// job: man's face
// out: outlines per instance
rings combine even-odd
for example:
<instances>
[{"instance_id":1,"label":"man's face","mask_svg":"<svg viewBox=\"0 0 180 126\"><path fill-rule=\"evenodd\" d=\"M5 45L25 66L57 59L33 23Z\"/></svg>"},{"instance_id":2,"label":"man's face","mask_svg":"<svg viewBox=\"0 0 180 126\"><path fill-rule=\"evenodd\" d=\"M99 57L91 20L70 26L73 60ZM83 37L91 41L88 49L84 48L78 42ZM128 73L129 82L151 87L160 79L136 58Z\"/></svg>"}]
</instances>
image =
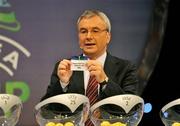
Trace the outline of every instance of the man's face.
<instances>
[{"instance_id":1,"label":"man's face","mask_svg":"<svg viewBox=\"0 0 180 126\"><path fill-rule=\"evenodd\" d=\"M110 34L107 30L106 24L105 23L101 18L97 16L94 16L90 18L85 18L81 20L78 26L79 37L79 41L80 47L86 55L90 57L91 59L95 59L101 55L106 51L108 43L109 43L111 36Z\"/></svg>"}]
</instances>

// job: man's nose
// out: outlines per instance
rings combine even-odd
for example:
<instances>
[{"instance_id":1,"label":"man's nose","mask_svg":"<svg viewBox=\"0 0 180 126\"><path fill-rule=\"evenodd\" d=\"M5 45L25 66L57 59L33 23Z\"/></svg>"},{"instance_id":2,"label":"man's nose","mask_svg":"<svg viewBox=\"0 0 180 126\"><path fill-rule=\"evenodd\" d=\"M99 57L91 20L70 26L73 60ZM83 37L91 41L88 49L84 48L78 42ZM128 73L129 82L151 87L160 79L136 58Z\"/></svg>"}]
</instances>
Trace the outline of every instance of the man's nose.
<instances>
[{"instance_id":1,"label":"man's nose","mask_svg":"<svg viewBox=\"0 0 180 126\"><path fill-rule=\"evenodd\" d=\"M87 36L85 37L89 38L93 38L91 37L93 36L91 31L88 31Z\"/></svg>"}]
</instances>

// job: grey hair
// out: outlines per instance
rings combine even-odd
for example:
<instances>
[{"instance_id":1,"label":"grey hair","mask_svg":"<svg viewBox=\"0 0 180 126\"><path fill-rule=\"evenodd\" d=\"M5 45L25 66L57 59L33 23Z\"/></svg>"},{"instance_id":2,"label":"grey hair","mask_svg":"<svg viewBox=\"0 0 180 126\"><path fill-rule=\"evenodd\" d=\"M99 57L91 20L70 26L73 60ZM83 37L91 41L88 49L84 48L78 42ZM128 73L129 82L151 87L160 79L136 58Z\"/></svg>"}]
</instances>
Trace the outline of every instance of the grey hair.
<instances>
[{"instance_id":1,"label":"grey hair","mask_svg":"<svg viewBox=\"0 0 180 126\"><path fill-rule=\"evenodd\" d=\"M99 17L105 22L108 32L112 31L111 30L111 24L109 19L106 14L98 10L85 10L82 14L77 21L77 25L79 25L80 21L84 18L90 18L94 16L98 16Z\"/></svg>"}]
</instances>

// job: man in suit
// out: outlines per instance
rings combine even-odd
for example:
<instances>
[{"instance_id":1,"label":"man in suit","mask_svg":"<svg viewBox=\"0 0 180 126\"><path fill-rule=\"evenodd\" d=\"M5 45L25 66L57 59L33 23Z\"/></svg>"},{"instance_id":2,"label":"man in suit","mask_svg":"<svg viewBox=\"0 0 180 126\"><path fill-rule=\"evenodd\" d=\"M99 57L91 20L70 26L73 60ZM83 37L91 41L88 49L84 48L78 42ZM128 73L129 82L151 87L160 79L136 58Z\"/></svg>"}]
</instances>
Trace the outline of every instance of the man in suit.
<instances>
[{"instance_id":1,"label":"man in suit","mask_svg":"<svg viewBox=\"0 0 180 126\"><path fill-rule=\"evenodd\" d=\"M86 90L88 85L88 81L90 76L94 76L98 83L98 87L99 99L103 99L111 96L123 94L138 94L138 81L136 73L136 69L135 65L128 61L112 56L107 50L107 46L109 45L111 38L111 26L110 22L108 18L104 13L97 10L86 10L79 18L77 22L78 33L79 39L79 46L83 53L81 56L85 56L89 58L86 64L88 70L83 72L77 71L73 71L70 69L72 64L71 60L67 59L62 60L55 65L55 68L51 77L51 81L46 93L42 100L55 95L67 93L77 93L86 95Z\"/></svg>"},{"instance_id":2,"label":"man in suit","mask_svg":"<svg viewBox=\"0 0 180 126\"><path fill-rule=\"evenodd\" d=\"M97 99L100 100L111 96L123 94L137 94L138 89L138 81L136 73L136 67L130 62L126 60L121 59L111 55L107 50L107 46L109 45L111 38L111 25L109 20L107 16L102 12L95 10L86 10L79 18L77 22L78 33L79 39L79 46L82 51L82 55L78 56L80 59L86 57L88 59L86 64L87 70L81 71L72 71L71 69L72 63L71 59L64 59L58 62L55 66L55 68L51 77L50 85L48 87L47 92L42 99L43 100L52 96L67 93L77 93L89 96L88 95L87 90L89 84L88 82L90 77L94 77L97 83L93 83L97 85L98 95ZM64 106L57 105L53 105L48 108L54 110L61 110L69 111L65 110ZM107 110L111 110L113 109L117 110L115 106L108 106ZM90 99L90 103L92 106L96 101L94 100L92 104ZM88 126L92 126L92 124L86 124L84 125ZM91 91L92 94L95 91Z\"/></svg>"}]
</instances>

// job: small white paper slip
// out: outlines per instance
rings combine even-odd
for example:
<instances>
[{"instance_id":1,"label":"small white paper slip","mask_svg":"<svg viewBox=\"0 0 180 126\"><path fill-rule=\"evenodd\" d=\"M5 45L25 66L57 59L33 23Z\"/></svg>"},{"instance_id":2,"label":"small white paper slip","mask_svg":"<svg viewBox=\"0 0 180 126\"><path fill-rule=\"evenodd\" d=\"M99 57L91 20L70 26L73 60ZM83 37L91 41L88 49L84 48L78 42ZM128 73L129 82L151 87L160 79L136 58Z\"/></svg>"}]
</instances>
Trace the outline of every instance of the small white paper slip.
<instances>
[{"instance_id":1,"label":"small white paper slip","mask_svg":"<svg viewBox=\"0 0 180 126\"><path fill-rule=\"evenodd\" d=\"M87 70L87 68L85 64L86 64L87 60L71 60L72 63L71 68L72 71L83 71Z\"/></svg>"}]
</instances>

